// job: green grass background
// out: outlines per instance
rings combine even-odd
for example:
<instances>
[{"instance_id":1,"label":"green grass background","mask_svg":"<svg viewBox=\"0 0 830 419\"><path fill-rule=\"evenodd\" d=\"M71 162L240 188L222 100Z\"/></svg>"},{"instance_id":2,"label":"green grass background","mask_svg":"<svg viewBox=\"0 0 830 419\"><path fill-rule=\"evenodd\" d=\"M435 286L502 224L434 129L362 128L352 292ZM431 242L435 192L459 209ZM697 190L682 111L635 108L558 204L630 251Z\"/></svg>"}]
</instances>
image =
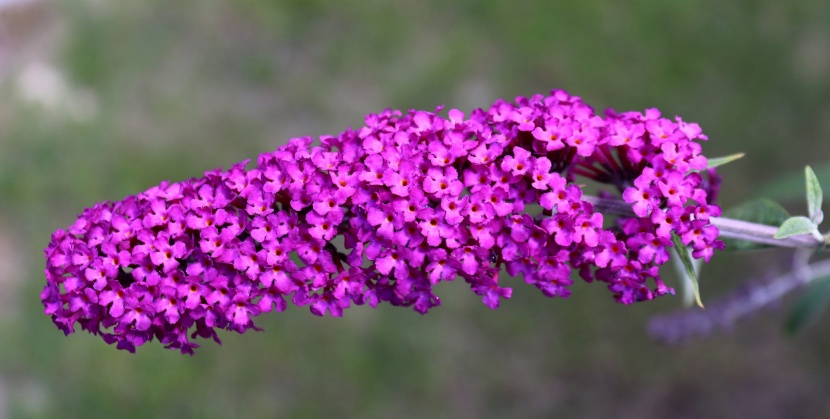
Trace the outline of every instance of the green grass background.
<instances>
[{"instance_id":1,"label":"green grass background","mask_svg":"<svg viewBox=\"0 0 830 419\"><path fill-rule=\"evenodd\" d=\"M85 206L134 194L167 179L180 180L275 149L293 136L330 134L361 125L363 115L389 107L433 109L439 103L467 111L506 98L564 88L600 109L639 110L650 106L701 124L711 140L704 148L709 157L745 151L748 157L725 167L721 203L727 207L755 197L777 178L796 172L794 180L770 188L795 212L806 212L799 194L803 164L823 167L830 159L830 3L821 0L693 1L402 1L75 1L38 1L0 13L0 278L0 416L13 418L410 417L818 418L830 416L830 319L822 319L803 335L791 339L782 331L784 309L761 313L729 333L675 348L650 341L644 328L649 317L680 308L679 297L632 306L616 305L602 285L575 284L573 298L550 300L516 278L513 298L492 312L461 282L438 286L443 305L424 317L400 307L351 308L343 319L317 318L301 307L259 318L263 333L223 334L223 347L208 342L191 358L150 343L131 356L84 332L64 337L43 314L38 295L44 283L42 250L54 230L68 226ZM704 302L751 279L787 268L787 251L718 256L703 270L702 289ZM35 61L53 66L74 90L94 99L91 111L71 117L85 102L72 99L60 107L35 103L22 95L18 75Z\"/></svg>"}]
</instances>

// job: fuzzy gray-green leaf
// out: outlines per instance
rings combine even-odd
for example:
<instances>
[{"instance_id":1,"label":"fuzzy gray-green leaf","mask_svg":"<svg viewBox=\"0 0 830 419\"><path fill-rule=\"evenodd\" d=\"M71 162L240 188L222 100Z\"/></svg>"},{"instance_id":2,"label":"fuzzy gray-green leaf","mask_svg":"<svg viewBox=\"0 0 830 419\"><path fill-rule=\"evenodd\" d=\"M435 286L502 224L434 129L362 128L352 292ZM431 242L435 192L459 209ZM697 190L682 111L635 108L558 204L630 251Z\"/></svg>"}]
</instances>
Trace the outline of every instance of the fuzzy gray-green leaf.
<instances>
[{"instance_id":1,"label":"fuzzy gray-green leaf","mask_svg":"<svg viewBox=\"0 0 830 419\"><path fill-rule=\"evenodd\" d=\"M809 218L802 216L796 216L788 219L781 225L776 233L775 232L774 238L781 239L797 235L810 234L817 230L817 228Z\"/></svg>"},{"instance_id":2,"label":"fuzzy gray-green leaf","mask_svg":"<svg viewBox=\"0 0 830 419\"><path fill-rule=\"evenodd\" d=\"M823 197L822 194L822 190L818 180L814 172L810 166L806 166L805 169L806 189L808 212L809 217L816 225L820 223L823 216L821 210Z\"/></svg>"}]
</instances>

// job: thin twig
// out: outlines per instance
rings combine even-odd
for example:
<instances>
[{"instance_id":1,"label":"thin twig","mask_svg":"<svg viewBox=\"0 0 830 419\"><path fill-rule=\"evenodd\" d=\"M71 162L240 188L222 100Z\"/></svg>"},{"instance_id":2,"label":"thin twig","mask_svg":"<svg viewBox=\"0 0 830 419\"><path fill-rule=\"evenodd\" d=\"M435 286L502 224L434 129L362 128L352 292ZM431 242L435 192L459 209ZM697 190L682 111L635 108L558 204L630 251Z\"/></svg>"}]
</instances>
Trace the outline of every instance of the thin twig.
<instances>
[{"instance_id":1,"label":"thin twig","mask_svg":"<svg viewBox=\"0 0 830 419\"><path fill-rule=\"evenodd\" d=\"M793 270L770 280L761 282L757 281L731 295L715 301L707 306L708 310L685 310L652 318L648 327L650 336L668 343L678 343L694 337L703 337L718 331L730 330L740 319L757 312L779 301L787 294L815 280L830 276L830 259L825 259L806 266L795 266ZM795 265L801 265L798 260Z\"/></svg>"}]
</instances>

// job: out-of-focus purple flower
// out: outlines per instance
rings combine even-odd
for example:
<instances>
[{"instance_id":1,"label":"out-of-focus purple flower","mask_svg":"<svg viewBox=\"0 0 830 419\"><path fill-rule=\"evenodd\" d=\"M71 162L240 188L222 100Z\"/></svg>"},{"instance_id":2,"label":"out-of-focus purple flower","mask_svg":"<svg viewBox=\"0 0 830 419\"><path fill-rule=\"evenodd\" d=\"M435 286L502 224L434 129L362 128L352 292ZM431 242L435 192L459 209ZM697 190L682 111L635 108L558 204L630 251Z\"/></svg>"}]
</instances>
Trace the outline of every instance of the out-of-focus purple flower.
<instances>
[{"instance_id":1,"label":"out-of-focus purple flower","mask_svg":"<svg viewBox=\"0 0 830 419\"><path fill-rule=\"evenodd\" d=\"M657 266L665 262L672 234L677 234L696 256L708 259L722 244L708 218L721 214L714 202L720 180L712 170L704 177L694 172L706 168L698 141L706 139L696 124L661 118L656 110L599 116L579 98L555 90L548 96L518 97L513 104L499 99L490 109L476 109L467 116L454 108L447 119L433 112L388 110L366 116L364 127L321 138L317 147L310 137L294 138L276 151L259 156L256 167L246 170L247 161L182 182L167 182L118 202L103 202L85 210L71 227L54 233L45 251L47 283L41 295L45 311L65 334L73 333L76 325L129 352L155 338L168 347L192 354L197 336L218 340L216 330L258 330L252 320L261 313L284 310L288 303L309 307L312 314L339 316L351 305L390 303L423 313L440 304L432 286L461 277L490 309L513 294L498 276L503 267L551 297L569 297L573 269L585 280L605 282L617 301L628 304L673 292L659 279ZM576 175L614 186L637 216L611 222L583 199Z\"/></svg>"}]
</instances>

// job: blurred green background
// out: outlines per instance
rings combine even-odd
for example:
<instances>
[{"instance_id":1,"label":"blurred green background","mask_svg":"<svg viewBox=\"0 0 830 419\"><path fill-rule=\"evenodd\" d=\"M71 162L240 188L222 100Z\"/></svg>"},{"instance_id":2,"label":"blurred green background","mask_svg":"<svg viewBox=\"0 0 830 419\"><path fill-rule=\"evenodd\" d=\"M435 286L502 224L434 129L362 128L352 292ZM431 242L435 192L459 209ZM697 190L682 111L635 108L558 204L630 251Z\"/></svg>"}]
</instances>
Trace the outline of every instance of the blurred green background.
<instances>
[{"instance_id":1,"label":"blurred green background","mask_svg":"<svg viewBox=\"0 0 830 419\"><path fill-rule=\"evenodd\" d=\"M223 334L223 347L208 342L191 358L150 343L131 356L84 332L65 338L43 313L38 296L44 283L42 251L52 231L69 225L83 208L101 200L118 200L169 179L180 180L275 149L290 137L334 133L362 124L364 114L386 108L485 107L495 100L565 88L599 109L639 110L650 106L701 124L712 140L704 146L709 157L747 151L747 158L725 167L721 203L727 208L766 191L779 195L794 212L806 212L799 196L803 164L830 171L830 1L585 1L569 2L315 0L273 1L86 1L0 0L0 351L0 418L113 417L431 417L813 418L830 416L830 319L822 319L801 337L789 338L782 330L783 309L765 312L740 325L731 333L673 348L650 341L644 326L651 316L679 309L679 297L629 307L615 304L603 286L578 283L570 300L551 300L515 279L514 297L492 312L461 282L438 286L443 305L426 316L395 307L351 308L342 319L316 318L303 308L260 317L265 333ZM704 269L702 287L704 302L735 287L747 279L786 269L788 252L719 255ZM767 187L777 176L796 172L796 183Z\"/></svg>"}]
</instances>

